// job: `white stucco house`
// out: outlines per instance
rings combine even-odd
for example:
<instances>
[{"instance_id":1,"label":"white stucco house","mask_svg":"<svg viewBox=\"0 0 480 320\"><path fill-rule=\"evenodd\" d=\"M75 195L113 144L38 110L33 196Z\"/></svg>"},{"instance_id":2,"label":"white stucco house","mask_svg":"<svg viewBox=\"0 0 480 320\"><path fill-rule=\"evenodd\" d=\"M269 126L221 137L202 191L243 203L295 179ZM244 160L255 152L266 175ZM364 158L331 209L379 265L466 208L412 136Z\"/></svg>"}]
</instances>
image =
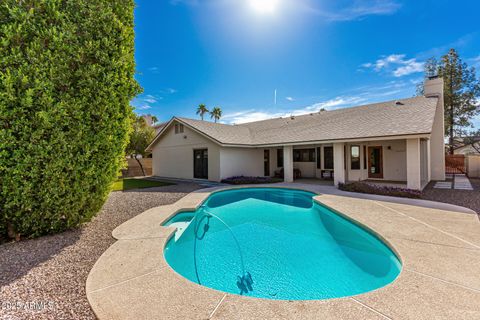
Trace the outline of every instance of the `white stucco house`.
<instances>
[{"instance_id":1,"label":"white stucco house","mask_svg":"<svg viewBox=\"0 0 480 320\"><path fill-rule=\"evenodd\" d=\"M330 111L325 111L299 116L273 119L235 125L224 124L174 117L162 129L148 148L153 154L153 172L154 176L189 179L205 179L217 181L233 176L273 176L275 172L283 168L285 182L294 182L294 172L301 172L302 178L322 178L333 176L335 185L350 181L368 180L404 183L408 188L420 190L431 180L445 180L443 79L433 78L425 82L425 96L416 97Z\"/></svg>"},{"instance_id":2,"label":"white stucco house","mask_svg":"<svg viewBox=\"0 0 480 320\"><path fill-rule=\"evenodd\" d=\"M465 143L463 139L461 139L457 140L455 145L454 146L454 154L459 155L480 155L480 136L478 137L471 137L472 143Z\"/></svg>"}]
</instances>

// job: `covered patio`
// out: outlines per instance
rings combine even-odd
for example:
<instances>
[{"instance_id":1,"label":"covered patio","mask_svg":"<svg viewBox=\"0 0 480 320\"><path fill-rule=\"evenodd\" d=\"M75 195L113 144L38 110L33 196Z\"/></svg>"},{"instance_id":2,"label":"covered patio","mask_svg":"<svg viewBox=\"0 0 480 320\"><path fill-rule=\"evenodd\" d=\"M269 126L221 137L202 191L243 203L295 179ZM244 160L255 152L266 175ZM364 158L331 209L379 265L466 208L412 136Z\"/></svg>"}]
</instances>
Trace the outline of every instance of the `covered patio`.
<instances>
[{"instance_id":1,"label":"covered patio","mask_svg":"<svg viewBox=\"0 0 480 320\"><path fill-rule=\"evenodd\" d=\"M443 180L443 167L441 163L435 163L430 154L431 147L429 138L425 136L417 136L405 138L394 138L386 140L351 141L302 145L287 145L277 148L264 149L265 176L282 176L285 182L326 183L330 181L336 186L341 183L345 183L357 181L366 181L372 184L422 190L430 180ZM435 167L431 167L429 163L434 163Z\"/></svg>"}]
</instances>

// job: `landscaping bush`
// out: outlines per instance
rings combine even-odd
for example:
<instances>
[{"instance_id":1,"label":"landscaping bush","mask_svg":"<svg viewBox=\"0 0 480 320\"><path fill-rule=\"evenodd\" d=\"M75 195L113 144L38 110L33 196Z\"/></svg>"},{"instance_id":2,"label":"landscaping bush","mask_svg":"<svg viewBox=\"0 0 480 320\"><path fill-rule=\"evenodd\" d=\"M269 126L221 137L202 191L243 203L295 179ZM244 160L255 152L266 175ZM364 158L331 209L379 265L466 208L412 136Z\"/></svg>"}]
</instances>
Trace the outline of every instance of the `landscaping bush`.
<instances>
[{"instance_id":1,"label":"landscaping bush","mask_svg":"<svg viewBox=\"0 0 480 320\"><path fill-rule=\"evenodd\" d=\"M0 6L0 230L4 235L8 231L10 237L19 235L31 237L64 230L89 220L102 206L122 164L130 126L131 107L130 100L141 91L134 78L134 65L133 0L2 0Z\"/></svg>"},{"instance_id":2,"label":"landscaping bush","mask_svg":"<svg viewBox=\"0 0 480 320\"><path fill-rule=\"evenodd\" d=\"M421 198L421 191L403 188L394 187L382 186L375 185L362 182L354 182L345 184L340 183L338 187L340 190L352 192L372 194L388 196L402 197L409 198Z\"/></svg>"},{"instance_id":3,"label":"landscaping bush","mask_svg":"<svg viewBox=\"0 0 480 320\"><path fill-rule=\"evenodd\" d=\"M235 185L248 184L259 184L272 183L283 182L283 179L268 177L258 177L238 176L233 176L235 177L230 177L222 180L221 182L223 183Z\"/></svg>"}]
</instances>

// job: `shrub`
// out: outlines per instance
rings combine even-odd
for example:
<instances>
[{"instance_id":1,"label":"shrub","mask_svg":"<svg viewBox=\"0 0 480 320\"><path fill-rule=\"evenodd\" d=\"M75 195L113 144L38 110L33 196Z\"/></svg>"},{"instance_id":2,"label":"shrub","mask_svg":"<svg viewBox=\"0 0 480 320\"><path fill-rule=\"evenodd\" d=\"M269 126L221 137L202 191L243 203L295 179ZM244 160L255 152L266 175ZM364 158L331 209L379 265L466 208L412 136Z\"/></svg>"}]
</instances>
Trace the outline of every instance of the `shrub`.
<instances>
[{"instance_id":1,"label":"shrub","mask_svg":"<svg viewBox=\"0 0 480 320\"><path fill-rule=\"evenodd\" d=\"M133 0L3 0L0 4L0 216L1 232L32 237L64 230L89 220L102 206L122 164L130 126L131 107L130 100L141 90L134 79L134 65Z\"/></svg>"},{"instance_id":2,"label":"shrub","mask_svg":"<svg viewBox=\"0 0 480 320\"><path fill-rule=\"evenodd\" d=\"M268 177L258 177L238 176L233 176L235 177L230 177L222 180L221 182L223 183L235 185L248 184L259 184L272 183L283 182L283 179Z\"/></svg>"},{"instance_id":3,"label":"shrub","mask_svg":"<svg viewBox=\"0 0 480 320\"><path fill-rule=\"evenodd\" d=\"M383 186L376 185L360 182L353 182L345 184L340 183L338 187L340 190L352 192L372 194L388 196L402 197L411 198L421 198L421 191L403 188Z\"/></svg>"}]
</instances>

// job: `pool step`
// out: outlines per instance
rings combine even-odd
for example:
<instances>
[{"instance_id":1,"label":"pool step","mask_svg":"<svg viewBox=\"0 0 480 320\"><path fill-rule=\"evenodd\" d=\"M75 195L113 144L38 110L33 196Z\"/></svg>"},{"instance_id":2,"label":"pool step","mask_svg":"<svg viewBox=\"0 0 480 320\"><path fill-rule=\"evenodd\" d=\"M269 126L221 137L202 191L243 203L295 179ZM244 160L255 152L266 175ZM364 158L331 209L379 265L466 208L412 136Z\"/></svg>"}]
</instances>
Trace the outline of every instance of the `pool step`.
<instances>
[{"instance_id":1,"label":"pool step","mask_svg":"<svg viewBox=\"0 0 480 320\"><path fill-rule=\"evenodd\" d=\"M175 242L176 242L187 228L190 223L190 221L186 222L183 221L179 222L174 222L169 225L170 227L174 227L178 229L177 230L175 233L175 237L174 238Z\"/></svg>"}]
</instances>

